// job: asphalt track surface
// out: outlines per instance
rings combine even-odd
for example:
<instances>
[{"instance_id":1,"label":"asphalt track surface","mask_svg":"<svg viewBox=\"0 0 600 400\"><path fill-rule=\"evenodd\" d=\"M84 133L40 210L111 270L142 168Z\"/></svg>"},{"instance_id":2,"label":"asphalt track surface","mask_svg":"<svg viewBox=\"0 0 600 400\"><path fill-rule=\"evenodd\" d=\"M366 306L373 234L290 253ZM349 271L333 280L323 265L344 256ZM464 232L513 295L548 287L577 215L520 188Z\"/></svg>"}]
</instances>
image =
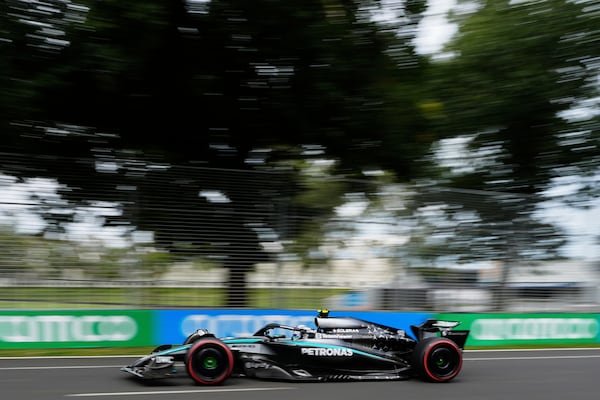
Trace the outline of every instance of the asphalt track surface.
<instances>
[{"instance_id":1,"label":"asphalt track surface","mask_svg":"<svg viewBox=\"0 0 600 400\"><path fill-rule=\"evenodd\" d=\"M462 373L452 382L439 384L422 382L417 380L365 382L292 383L236 378L230 379L220 386L208 387L199 386L186 377L150 382L137 380L120 371L120 367L133 361L138 356L120 357L34 358L0 358L0 400L69 400L86 399L111 400L115 399L184 400L199 399L222 400L286 400L333 399L337 400L416 399L464 400L527 399L563 400L600 399L600 349L555 349L530 351L465 351Z\"/></svg>"}]
</instances>

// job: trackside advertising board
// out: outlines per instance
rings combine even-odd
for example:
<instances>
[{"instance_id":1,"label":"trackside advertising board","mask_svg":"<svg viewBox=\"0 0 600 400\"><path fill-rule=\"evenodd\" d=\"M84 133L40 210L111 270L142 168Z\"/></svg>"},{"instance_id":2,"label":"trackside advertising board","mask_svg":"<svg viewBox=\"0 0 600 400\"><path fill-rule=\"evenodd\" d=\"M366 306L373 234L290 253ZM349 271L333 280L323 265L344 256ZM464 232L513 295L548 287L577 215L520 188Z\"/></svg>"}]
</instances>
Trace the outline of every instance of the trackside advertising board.
<instances>
[{"instance_id":1,"label":"trackside advertising board","mask_svg":"<svg viewBox=\"0 0 600 400\"><path fill-rule=\"evenodd\" d=\"M66 311L0 311L0 349L18 349L65 348L98 347L138 346L146 346L152 343L152 334L154 327L152 323L152 311L98 310Z\"/></svg>"},{"instance_id":2,"label":"trackside advertising board","mask_svg":"<svg viewBox=\"0 0 600 400\"><path fill-rule=\"evenodd\" d=\"M594 345L600 343L600 314L550 314L543 314L439 314L436 318L463 322L458 329L469 329L470 333L466 346L480 347L546 345Z\"/></svg>"},{"instance_id":3,"label":"trackside advertising board","mask_svg":"<svg viewBox=\"0 0 600 400\"><path fill-rule=\"evenodd\" d=\"M23 349L151 346L162 344L181 344L189 334L200 328L208 329L218 337L242 336L251 334L272 321L292 326L305 325L314 328L315 310L254 310L202 309L198 310L92 310L70 311L0 311L0 349ZM343 316L347 315L408 330L410 325L420 323L433 315L428 313L340 312L331 315Z\"/></svg>"},{"instance_id":4,"label":"trackside advertising board","mask_svg":"<svg viewBox=\"0 0 600 400\"><path fill-rule=\"evenodd\" d=\"M290 326L305 325L315 329L314 321L316 314L316 310L236 310L218 309L216 310L158 310L156 317L156 329L160 343L181 343L191 333L200 328L207 329L218 337L232 337L250 335L269 323L279 323ZM409 331L410 324L419 324L434 315L429 313L367 312L338 312L332 311L330 316L350 316L395 327Z\"/></svg>"},{"instance_id":5,"label":"trackside advertising board","mask_svg":"<svg viewBox=\"0 0 600 400\"><path fill-rule=\"evenodd\" d=\"M242 336L252 334L268 323L275 322L291 326L304 325L314 328L315 310L276 310L191 309L187 310L75 310L71 311L29 310L0 311L0 349L29 349L150 346L182 343L186 336L200 328L208 329L218 337ZM596 345L600 343L600 314L581 313L575 314L551 313L525 314L494 313L480 314L438 314L417 312L333 311L330 316L350 316L406 330L410 335L410 325L421 323L429 318L462 322L458 329L471 330L466 346L486 348L520 346L567 345Z\"/></svg>"}]
</instances>

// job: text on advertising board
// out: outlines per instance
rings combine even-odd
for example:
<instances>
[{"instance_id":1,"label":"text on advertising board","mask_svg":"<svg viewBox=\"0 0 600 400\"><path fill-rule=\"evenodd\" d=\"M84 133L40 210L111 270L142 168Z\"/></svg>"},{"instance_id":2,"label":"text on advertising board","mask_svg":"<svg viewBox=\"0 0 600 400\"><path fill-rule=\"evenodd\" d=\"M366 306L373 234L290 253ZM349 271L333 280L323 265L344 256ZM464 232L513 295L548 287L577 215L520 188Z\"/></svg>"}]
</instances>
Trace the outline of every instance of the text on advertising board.
<instances>
[{"instance_id":1,"label":"text on advertising board","mask_svg":"<svg viewBox=\"0 0 600 400\"><path fill-rule=\"evenodd\" d=\"M138 329L136 321L129 316L117 315L96 315L76 316L54 315L30 316L17 315L13 316L0 316L0 341L7 342L91 342L114 341L126 341L135 337Z\"/></svg>"},{"instance_id":2,"label":"text on advertising board","mask_svg":"<svg viewBox=\"0 0 600 400\"><path fill-rule=\"evenodd\" d=\"M477 319L472 322L471 327L471 335L474 339L491 341L492 340L532 340L555 339L593 339L597 336L599 328L598 320L591 318L509 318L507 319Z\"/></svg>"}]
</instances>

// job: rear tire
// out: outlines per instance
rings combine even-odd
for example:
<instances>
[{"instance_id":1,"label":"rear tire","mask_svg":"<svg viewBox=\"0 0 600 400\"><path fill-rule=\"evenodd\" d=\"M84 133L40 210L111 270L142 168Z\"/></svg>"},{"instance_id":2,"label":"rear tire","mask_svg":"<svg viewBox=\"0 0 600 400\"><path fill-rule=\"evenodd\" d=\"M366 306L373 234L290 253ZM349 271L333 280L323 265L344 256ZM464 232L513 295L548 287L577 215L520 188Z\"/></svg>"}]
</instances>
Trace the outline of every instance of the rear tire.
<instances>
[{"instance_id":1,"label":"rear tire","mask_svg":"<svg viewBox=\"0 0 600 400\"><path fill-rule=\"evenodd\" d=\"M431 337L418 342L413 352L413 364L416 372L421 379L433 382L448 382L457 376L461 369L462 365L462 351L454 342L446 338L438 337Z\"/></svg>"},{"instance_id":2,"label":"rear tire","mask_svg":"<svg viewBox=\"0 0 600 400\"><path fill-rule=\"evenodd\" d=\"M234 362L233 354L226 344L219 340L214 338L199 339L187 352L185 358L185 364L188 375L196 382L203 385L217 385L223 383L231 374L233 370Z\"/></svg>"}]
</instances>

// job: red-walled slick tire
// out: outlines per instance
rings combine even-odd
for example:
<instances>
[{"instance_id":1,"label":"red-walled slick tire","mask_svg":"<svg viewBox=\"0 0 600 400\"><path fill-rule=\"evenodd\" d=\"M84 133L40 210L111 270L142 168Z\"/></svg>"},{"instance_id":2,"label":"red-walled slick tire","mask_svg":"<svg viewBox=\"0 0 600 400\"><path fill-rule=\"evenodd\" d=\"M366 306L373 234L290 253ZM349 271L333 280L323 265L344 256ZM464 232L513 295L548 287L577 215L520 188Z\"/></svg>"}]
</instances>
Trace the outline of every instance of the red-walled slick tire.
<instances>
[{"instance_id":1,"label":"red-walled slick tire","mask_svg":"<svg viewBox=\"0 0 600 400\"><path fill-rule=\"evenodd\" d=\"M185 364L188 375L196 382L203 385L217 385L222 383L231 375L234 365L234 359L231 350L220 340L213 338L205 338L197 341L188 351L185 357Z\"/></svg>"},{"instance_id":2,"label":"red-walled slick tire","mask_svg":"<svg viewBox=\"0 0 600 400\"><path fill-rule=\"evenodd\" d=\"M461 369L462 365L462 350L451 340L441 337L431 337L418 342L413 353L413 363L415 370L420 378L427 381L438 382L448 382L457 376Z\"/></svg>"}]
</instances>

